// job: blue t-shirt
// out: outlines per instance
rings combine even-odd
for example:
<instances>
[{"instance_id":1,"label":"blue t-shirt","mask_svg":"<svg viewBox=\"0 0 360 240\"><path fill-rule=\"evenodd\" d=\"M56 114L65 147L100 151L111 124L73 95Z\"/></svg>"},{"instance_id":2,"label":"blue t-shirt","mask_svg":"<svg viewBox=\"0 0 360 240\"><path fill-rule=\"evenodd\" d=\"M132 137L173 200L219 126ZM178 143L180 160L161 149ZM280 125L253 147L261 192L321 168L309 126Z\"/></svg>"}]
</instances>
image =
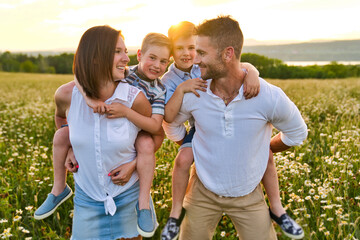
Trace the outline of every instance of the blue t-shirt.
<instances>
[{"instance_id":1,"label":"blue t-shirt","mask_svg":"<svg viewBox=\"0 0 360 240\"><path fill-rule=\"evenodd\" d=\"M175 66L175 63L172 63L169 68L167 72L165 73L161 79L162 82L166 89L166 93L165 104L167 103L175 91L178 85L185 81L189 79L200 78L201 76L201 72L199 66L194 64L190 72L190 73L182 71Z\"/></svg>"}]
</instances>

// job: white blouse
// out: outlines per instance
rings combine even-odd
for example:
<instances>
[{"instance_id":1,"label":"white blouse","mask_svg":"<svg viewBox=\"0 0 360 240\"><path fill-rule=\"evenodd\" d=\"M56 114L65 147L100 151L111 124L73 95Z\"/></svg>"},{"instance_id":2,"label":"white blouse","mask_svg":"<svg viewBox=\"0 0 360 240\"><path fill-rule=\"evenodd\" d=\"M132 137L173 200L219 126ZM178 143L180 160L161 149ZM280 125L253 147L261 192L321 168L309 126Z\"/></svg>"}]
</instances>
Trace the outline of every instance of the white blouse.
<instances>
[{"instance_id":1,"label":"white blouse","mask_svg":"<svg viewBox=\"0 0 360 240\"><path fill-rule=\"evenodd\" d=\"M106 214L114 215L116 211L116 207L113 198L130 188L138 179L138 173L134 171L128 183L123 186L117 185L113 183L108 175L110 171L123 164L134 160L136 156L134 144L135 140L140 129L127 119L125 118L108 119L105 114L103 115L96 113L86 104L85 100L77 88L73 88L71 103L67 118L70 135L70 139L76 159L79 165L79 169L74 175L75 181L88 196L97 201L103 201ZM140 90L126 83L120 82L115 90L114 95L104 102L106 103L119 102L130 108Z\"/></svg>"}]
</instances>

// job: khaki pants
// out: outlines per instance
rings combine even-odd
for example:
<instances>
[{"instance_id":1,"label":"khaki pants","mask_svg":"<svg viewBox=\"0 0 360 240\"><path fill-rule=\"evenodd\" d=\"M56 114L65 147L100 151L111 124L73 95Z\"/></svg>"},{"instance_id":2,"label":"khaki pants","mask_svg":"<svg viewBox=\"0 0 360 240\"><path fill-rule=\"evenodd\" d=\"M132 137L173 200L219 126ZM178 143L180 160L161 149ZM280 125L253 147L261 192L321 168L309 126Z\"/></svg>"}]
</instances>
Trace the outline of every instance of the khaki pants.
<instances>
[{"instance_id":1,"label":"khaki pants","mask_svg":"<svg viewBox=\"0 0 360 240\"><path fill-rule=\"evenodd\" d=\"M211 240L218 223L221 218L223 213L226 213L231 219L239 236L239 240L268 240L277 239L276 234L270 219L268 207L264 199L263 192L259 184L253 192L245 196L239 197L221 197L206 189L199 179L194 167L191 174L188 189L184 201L184 207L186 210L186 215L182 223L180 233L180 240Z\"/></svg>"}]
</instances>

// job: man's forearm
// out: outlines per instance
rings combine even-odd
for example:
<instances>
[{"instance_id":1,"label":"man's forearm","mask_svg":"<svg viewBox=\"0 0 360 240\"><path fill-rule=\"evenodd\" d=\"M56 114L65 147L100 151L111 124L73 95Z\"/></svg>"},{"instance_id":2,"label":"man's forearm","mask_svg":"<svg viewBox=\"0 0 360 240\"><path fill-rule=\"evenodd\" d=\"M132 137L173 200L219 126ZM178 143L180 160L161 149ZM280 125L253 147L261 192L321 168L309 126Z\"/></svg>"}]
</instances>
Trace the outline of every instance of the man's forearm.
<instances>
[{"instance_id":1,"label":"man's forearm","mask_svg":"<svg viewBox=\"0 0 360 240\"><path fill-rule=\"evenodd\" d=\"M273 153L280 152L284 151L290 148L290 146L285 145L281 139L281 133L279 133L271 139L270 144L270 149L271 149Z\"/></svg>"}]
</instances>

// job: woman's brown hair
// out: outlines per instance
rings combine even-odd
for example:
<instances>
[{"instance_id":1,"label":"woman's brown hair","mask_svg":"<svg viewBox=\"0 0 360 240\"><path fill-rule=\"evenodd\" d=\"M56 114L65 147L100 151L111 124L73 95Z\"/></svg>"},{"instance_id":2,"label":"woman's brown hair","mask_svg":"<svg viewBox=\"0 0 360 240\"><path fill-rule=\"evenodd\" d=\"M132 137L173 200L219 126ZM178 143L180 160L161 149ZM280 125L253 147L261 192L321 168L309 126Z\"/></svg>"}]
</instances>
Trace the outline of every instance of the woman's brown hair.
<instances>
[{"instance_id":1,"label":"woman's brown hair","mask_svg":"<svg viewBox=\"0 0 360 240\"><path fill-rule=\"evenodd\" d=\"M99 90L102 81L113 81L112 76L112 70L115 51L116 46L119 36L123 37L121 31L114 29L106 25L104 26L96 26L89 29L82 35L74 57L73 66L73 73L87 96L95 99L99 98Z\"/></svg>"}]
</instances>

